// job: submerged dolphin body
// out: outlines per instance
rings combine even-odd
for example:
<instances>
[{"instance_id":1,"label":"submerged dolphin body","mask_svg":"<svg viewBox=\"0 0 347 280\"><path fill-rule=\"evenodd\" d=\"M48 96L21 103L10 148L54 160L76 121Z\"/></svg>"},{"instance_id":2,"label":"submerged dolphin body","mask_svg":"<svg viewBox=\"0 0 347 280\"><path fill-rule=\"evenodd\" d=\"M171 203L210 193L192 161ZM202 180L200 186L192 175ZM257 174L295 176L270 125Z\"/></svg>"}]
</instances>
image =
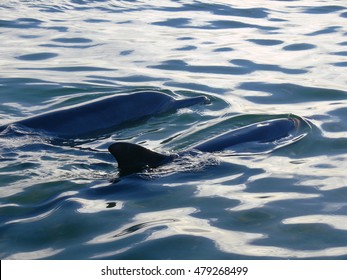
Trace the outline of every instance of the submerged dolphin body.
<instances>
[{"instance_id":1,"label":"submerged dolphin body","mask_svg":"<svg viewBox=\"0 0 347 280\"><path fill-rule=\"evenodd\" d=\"M301 120L294 118L282 118L273 120L261 122L235 129L193 146L188 150L175 154L166 155L152 151L136 144L121 142L116 142L109 146L108 150L115 158L118 163L118 167L122 175L140 171L146 168L154 168L172 161L179 156L189 153L193 153L195 149L202 152L212 152L221 151L233 146L240 144L252 142L259 143L268 143L283 139L288 137L297 130L300 125ZM301 139L298 137L294 139Z\"/></svg>"},{"instance_id":2,"label":"submerged dolphin body","mask_svg":"<svg viewBox=\"0 0 347 280\"><path fill-rule=\"evenodd\" d=\"M145 119L155 115L202 103L208 103L208 99L203 96L199 96L190 98L176 99L167 94L156 91L143 91L130 94L121 94L108 97L99 98L93 101L52 111L15 122L14 125L21 125L32 129L41 130L58 137L67 138L85 137L100 131L106 131L117 127L126 123L133 122ZM8 125L0 126L0 132L6 129Z\"/></svg>"}]
</instances>

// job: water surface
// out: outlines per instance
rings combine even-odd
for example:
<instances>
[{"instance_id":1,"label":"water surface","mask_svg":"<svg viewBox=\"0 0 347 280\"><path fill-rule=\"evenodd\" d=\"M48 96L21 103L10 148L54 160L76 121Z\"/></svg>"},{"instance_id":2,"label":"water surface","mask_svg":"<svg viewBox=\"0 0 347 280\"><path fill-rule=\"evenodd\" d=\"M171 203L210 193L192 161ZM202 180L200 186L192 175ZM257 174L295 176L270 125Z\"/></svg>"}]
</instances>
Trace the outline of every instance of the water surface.
<instances>
[{"instance_id":1,"label":"water surface","mask_svg":"<svg viewBox=\"0 0 347 280\"><path fill-rule=\"evenodd\" d=\"M25 1L15 0L0 4L1 19L0 24L0 126L26 117L105 96L147 89L174 92L181 97L204 95L211 99L211 105L202 105L159 116L125 127L110 134L71 143L58 144L41 134L16 129L0 133L0 258L5 259L315 259L347 259L347 175L347 130L346 81L347 51L347 7L344 1L307 0L303 1L131 1L83 0ZM290 113L307 119L312 127L308 135L299 142L267 154L236 156L229 153L205 154L147 172L118 179L117 166L106 147L116 140L126 140L159 151L174 151L219 134L231 128Z\"/></svg>"}]
</instances>

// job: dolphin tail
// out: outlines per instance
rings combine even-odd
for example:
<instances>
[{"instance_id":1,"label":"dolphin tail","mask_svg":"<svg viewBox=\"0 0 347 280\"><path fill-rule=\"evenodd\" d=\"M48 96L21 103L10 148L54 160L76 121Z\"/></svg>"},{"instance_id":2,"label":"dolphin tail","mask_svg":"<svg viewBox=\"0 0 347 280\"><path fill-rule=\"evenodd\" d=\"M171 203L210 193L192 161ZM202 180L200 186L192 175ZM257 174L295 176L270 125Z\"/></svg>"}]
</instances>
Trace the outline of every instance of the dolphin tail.
<instances>
[{"instance_id":1,"label":"dolphin tail","mask_svg":"<svg viewBox=\"0 0 347 280\"><path fill-rule=\"evenodd\" d=\"M140 171L146 168L154 168L160 166L172 157L152 151L139 145L130 143L122 142L117 142L110 145L108 149L110 153L114 156L118 164L118 167L122 174L124 175Z\"/></svg>"}]
</instances>

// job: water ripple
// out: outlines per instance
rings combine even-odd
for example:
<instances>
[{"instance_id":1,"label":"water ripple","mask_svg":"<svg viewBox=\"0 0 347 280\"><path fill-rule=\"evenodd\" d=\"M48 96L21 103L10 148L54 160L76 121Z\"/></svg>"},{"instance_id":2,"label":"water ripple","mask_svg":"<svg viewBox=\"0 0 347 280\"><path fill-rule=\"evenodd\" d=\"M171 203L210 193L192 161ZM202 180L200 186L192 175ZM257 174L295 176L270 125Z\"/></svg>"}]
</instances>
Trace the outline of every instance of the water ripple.
<instances>
[{"instance_id":1,"label":"water ripple","mask_svg":"<svg viewBox=\"0 0 347 280\"><path fill-rule=\"evenodd\" d=\"M304 12L310 14L323 14L334 13L338 11L344 10L347 8L343 6L333 5L323 5L321 6L312 7L306 8L305 7Z\"/></svg>"},{"instance_id":2,"label":"water ripple","mask_svg":"<svg viewBox=\"0 0 347 280\"><path fill-rule=\"evenodd\" d=\"M287 101L291 103L294 103L330 100L343 100L346 98L347 92L345 91L326 88L321 88L302 86L295 84L271 84L260 82L247 82L240 85L239 88L243 90L260 92L264 92L271 96L271 99L267 96L261 96L257 95L251 96L246 96L247 99L254 101L259 104L271 102L272 104L277 103L282 103Z\"/></svg>"},{"instance_id":3,"label":"water ripple","mask_svg":"<svg viewBox=\"0 0 347 280\"><path fill-rule=\"evenodd\" d=\"M35 60L44 60L53 58L59 55L55 53L42 52L44 53L38 53L23 55L17 57L17 59L22 60L30 60L28 61Z\"/></svg>"},{"instance_id":4,"label":"water ripple","mask_svg":"<svg viewBox=\"0 0 347 280\"><path fill-rule=\"evenodd\" d=\"M312 49L317 47L316 46L312 44L306 43L298 43L296 44L291 44L284 47L283 46L283 50L290 51L300 51Z\"/></svg>"},{"instance_id":5,"label":"water ripple","mask_svg":"<svg viewBox=\"0 0 347 280\"><path fill-rule=\"evenodd\" d=\"M339 215L307 215L309 216L304 216L288 218L282 221L283 224L326 224L336 229L343 230L347 231L347 216Z\"/></svg>"},{"instance_id":6,"label":"water ripple","mask_svg":"<svg viewBox=\"0 0 347 280\"><path fill-rule=\"evenodd\" d=\"M51 257L64 251L64 249L44 248L46 249L31 251L27 252L15 253L8 256L7 255L5 259L22 260L28 260L43 259Z\"/></svg>"}]
</instances>

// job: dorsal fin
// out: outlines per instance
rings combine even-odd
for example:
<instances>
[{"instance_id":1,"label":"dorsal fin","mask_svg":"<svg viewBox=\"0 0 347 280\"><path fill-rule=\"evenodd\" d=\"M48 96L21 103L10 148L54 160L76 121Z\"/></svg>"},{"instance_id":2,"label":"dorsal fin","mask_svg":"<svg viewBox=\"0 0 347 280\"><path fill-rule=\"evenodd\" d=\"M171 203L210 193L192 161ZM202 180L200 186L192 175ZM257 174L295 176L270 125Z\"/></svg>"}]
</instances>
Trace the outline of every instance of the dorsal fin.
<instances>
[{"instance_id":1,"label":"dorsal fin","mask_svg":"<svg viewBox=\"0 0 347 280\"><path fill-rule=\"evenodd\" d=\"M127 174L139 171L143 169L148 167L153 168L158 166L162 164L166 160L171 157L150 150L139 145L130 143L122 142L116 142L109 146L108 150L115 158L118 163L118 167L122 174Z\"/></svg>"}]
</instances>

